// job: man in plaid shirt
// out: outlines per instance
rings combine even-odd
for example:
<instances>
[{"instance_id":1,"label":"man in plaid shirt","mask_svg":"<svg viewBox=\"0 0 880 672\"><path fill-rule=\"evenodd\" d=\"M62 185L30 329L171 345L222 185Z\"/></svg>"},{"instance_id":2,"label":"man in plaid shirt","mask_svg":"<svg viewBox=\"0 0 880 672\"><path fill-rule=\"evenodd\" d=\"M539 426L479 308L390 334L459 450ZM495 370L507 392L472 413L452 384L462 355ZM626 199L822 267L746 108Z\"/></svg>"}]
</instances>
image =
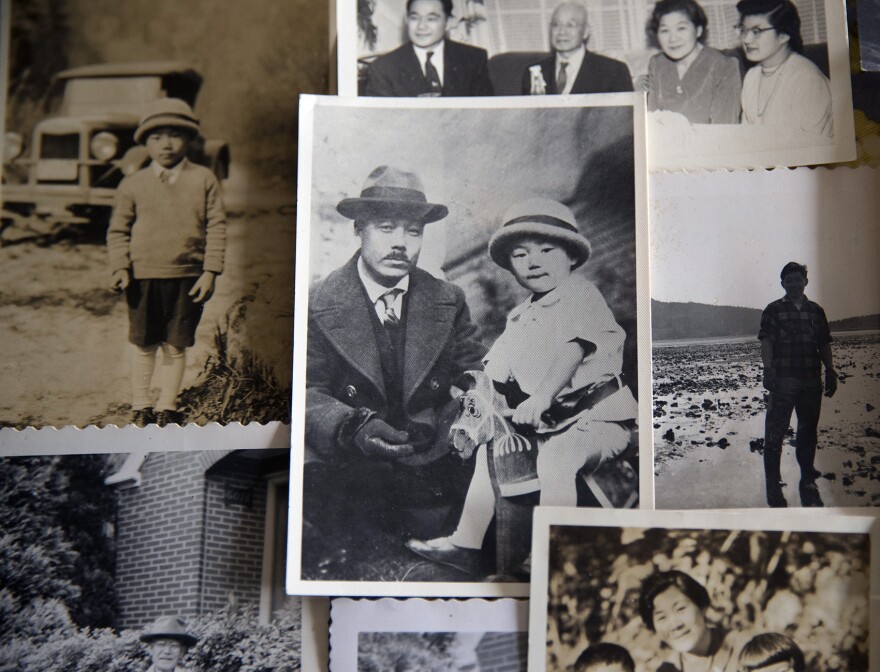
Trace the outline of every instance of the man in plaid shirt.
<instances>
[{"instance_id":1,"label":"man in plaid shirt","mask_svg":"<svg viewBox=\"0 0 880 672\"><path fill-rule=\"evenodd\" d=\"M794 409L798 419L796 443L796 455L801 470L800 497L802 506L823 506L815 481L822 474L814 468L818 424L823 390L822 365L825 369L824 394L830 398L837 390L837 375L833 367L831 345L832 339L828 322L823 309L805 296L804 290L808 282L806 266L790 261L781 271L781 284L786 293L784 297L769 304L763 312L759 334L763 367L763 385L769 393L765 426L764 460L767 500L770 507L786 507L787 503L783 495L780 468L782 443Z\"/></svg>"}]
</instances>

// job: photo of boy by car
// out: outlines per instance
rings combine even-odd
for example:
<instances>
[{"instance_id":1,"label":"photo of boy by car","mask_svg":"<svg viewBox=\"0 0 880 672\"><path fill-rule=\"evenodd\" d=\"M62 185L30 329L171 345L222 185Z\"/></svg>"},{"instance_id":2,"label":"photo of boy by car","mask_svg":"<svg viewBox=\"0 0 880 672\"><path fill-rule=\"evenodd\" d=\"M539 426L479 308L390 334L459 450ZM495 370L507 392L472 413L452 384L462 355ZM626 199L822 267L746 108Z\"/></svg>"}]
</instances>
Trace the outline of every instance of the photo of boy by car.
<instances>
[{"instance_id":1,"label":"photo of boy by car","mask_svg":"<svg viewBox=\"0 0 880 672\"><path fill-rule=\"evenodd\" d=\"M166 98L157 100L147 109L134 135L135 142L144 144L151 160L150 164L123 180L116 193L116 201L107 236L112 276L111 285L114 290L126 293L130 324L129 339L132 344L132 423L139 426L155 423L161 426L184 422L184 416L177 411L177 399L185 367L185 350L195 344L195 333L204 305L214 292L215 277L223 271L226 237L226 222L219 184L210 170L187 161L186 155L189 144L199 133L198 119L183 100ZM161 348L160 393L155 404L151 397L151 386L157 351Z\"/></svg>"}]
</instances>

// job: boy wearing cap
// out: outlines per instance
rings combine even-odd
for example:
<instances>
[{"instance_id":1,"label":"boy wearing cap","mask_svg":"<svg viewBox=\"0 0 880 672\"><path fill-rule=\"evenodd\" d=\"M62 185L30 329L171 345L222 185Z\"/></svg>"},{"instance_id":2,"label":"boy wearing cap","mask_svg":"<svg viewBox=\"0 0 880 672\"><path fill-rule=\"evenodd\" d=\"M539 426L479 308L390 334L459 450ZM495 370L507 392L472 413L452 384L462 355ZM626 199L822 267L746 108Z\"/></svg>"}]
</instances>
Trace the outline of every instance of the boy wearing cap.
<instances>
[{"instance_id":1,"label":"boy wearing cap","mask_svg":"<svg viewBox=\"0 0 880 672\"><path fill-rule=\"evenodd\" d=\"M212 171L188 161L186 157L189 144L199 133L198 120L184 100L167 98L156 101L144 114L134 136L136 142L144 144L151 159L150 165L124 179L119 186L107 236L113 289L126 292L130 322L129 339L133 345L132 376L132 420L135 425L180 423L184 418L176 409L176 401L185 368L185 349L195 343L195 332L205 303L213 293L216 275L223 271L226 236L225 215L218 182ZM162 352L159 399L154 403L151 396L151 383L158 349Z\"/></svg>"},{"instance_id":2,"label":"boy wearing cap","mask_svg":"<svg viewBox=\"0 0 880 672\"><path fill-rule=\"evenodd\" d=\"M532 198L512 206L505 215L503 227L490 238L489 253L494 262L511 273L533 295L509 313L505 329L484 359L485 371L513 409L512 422L518 425L530 425L538 434L537 476L541 506L577 506L576 476L582 468L592 472L621 453L629 445L631 428L637 413L637 403L629 388L621 382L625 334L596 286L575 270L590 257L590 242L579 233L574 216L566 206L550 199ZM462 515L454 535L425 542L410 540L407 547L419 554L455 566L473 566L466 558L479 550L494 513L494 495L490 480L486 448L481 446Z\"/></svg>"}]
</instances>

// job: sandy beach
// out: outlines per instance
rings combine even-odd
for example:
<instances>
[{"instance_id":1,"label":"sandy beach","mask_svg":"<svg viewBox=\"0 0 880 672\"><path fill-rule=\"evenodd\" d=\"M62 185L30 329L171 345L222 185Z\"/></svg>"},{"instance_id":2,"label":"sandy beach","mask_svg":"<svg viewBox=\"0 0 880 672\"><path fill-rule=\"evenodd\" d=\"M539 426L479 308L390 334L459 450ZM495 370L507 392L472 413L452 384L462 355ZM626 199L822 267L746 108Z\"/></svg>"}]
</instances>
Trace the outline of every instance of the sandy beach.
<instances>
[{"instance_id":1,"label":"sandy beach","mask_svg":"<svg viewBox=\"0 0 880 672\"><path fill-rule=\"evenodd\" d=\"M657 508L732 508L765 506L762 456L765 409L764 391L761 385L760 345L756 338L656 342L653 347L654 401L655 500ZM832 399L824 398L815 467L823 473L817 484L826 507L880 506L880 337L880 332L834 332L833 352L840 379L839 391ZM792 433L783 445L782 476L786 484L784 492L790 506L799 506L798 485L799 473Z\"/></svg>"}]
</instances>

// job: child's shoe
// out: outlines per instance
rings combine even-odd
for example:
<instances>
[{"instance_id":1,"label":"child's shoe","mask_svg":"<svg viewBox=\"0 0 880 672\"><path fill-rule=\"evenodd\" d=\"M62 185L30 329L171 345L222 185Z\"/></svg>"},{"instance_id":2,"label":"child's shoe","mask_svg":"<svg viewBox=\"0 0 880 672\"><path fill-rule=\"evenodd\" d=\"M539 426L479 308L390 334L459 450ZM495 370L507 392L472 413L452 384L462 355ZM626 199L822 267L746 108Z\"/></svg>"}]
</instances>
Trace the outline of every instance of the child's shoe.
<instances>
[{"instance_id":1,"label":"child's shoe","mask_svg":"<svg viewBox=\"0 0 880 672\"><path fill-rule=\"evenodd\" d=\"M150 424L157 422L157 417L155 411L151 406L146 408L133 410L132 415L132 424L142 428Z\"/></svg>"},{"instance_id":2,"label":"child's shoe","mask_svg":"<svg viewBox=\"0 0 880 672\"><path fill-rule=\"evenodd\" d=\"M176 424L180 425L184 424L185 418L184 414L178 411L170 409L157 411L155 423L161 427L164 427L170 424Z\"/></svg>"}]
</instances>

